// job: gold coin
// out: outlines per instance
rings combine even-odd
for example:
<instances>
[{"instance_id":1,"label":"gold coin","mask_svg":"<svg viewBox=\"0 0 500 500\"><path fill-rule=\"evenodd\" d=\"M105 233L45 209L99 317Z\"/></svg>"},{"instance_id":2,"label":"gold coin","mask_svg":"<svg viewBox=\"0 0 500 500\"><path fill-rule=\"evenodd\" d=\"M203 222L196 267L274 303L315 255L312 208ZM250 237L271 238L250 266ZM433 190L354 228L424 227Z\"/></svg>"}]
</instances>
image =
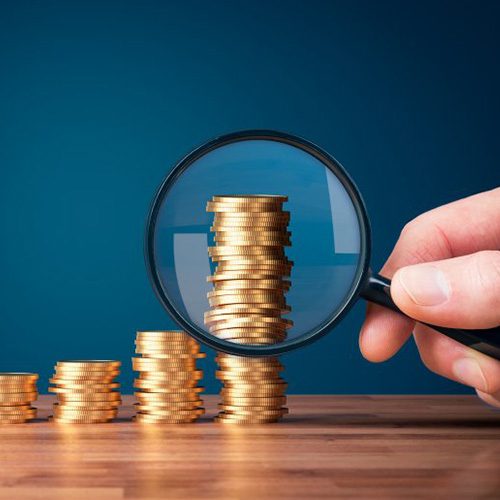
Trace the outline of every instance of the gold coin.
<instances>
[{"instance_id":1,"label":"gold coin","mask_svg":"<svg viewBox=\"0 0 500 500\"><path fill-rule=\"evenodd\" d=\"M284 320L279 312L274 314L266 313L265 310L260 310L263 312L257 313L240 313L240 312L221 314L214 314L204 317L205 325L213 325L219 322L223 322L231 320L241 319L245 319L259 321L267 320L272 319L281 320L272 323L277 323L281 324ZM216 308L213 312L217 312Z\"/></svg>"},{"instance_id":2,"label":"gold coin","mask_svg":"<svg viewBox=\"0 0 500 500\"><path fill-rule=\"evenodd\" d=\"M166 359L142 357L132 358L132 366L135 371L172 371L179 368L181 366L185 366L190 367L184 362L180 363L180 362L175 363L173 359ZM200 372L200 370L193 370L189 369L194 372ZM191 366L194 367L195 363L193 362Z\"/></svg>"},{"instance_id":3,"label":"gold coin","mask_svg":"<svg viewBox=\"0 0 500 500\"><path fill-rule=\"evenodd\" d=\"M237 334L226 332L214 332L213 335L220 339L235 342L242 341L239 343L257 344L261 344L264 342L270 342L272 343L281 342L287 339L286 334L280 333L274 333L265 335L261 334Z\"/></svg>"},{"instance_id":4,"label":"gold coin","mask_svg":"<svg viewBox=\"0 0 500 500\"><path fill-rule=\"evenodd\" d=\"M37 388L36 384L30 384L32 385L12 386L13 385L5 386L0 386L0 394L16 394L30 392L36 392Z\"/></svg>"},{"instance_id":5,"label":"gold coin","mask_svg":"<svg viewBox=\"0 0 500 500\"><path fill-rule=\"evenodd\" d=\"M58 416L62 416L63 413L65 413L69 416L73 416L77 415L84 416L105 416L116 415L118 412L118 407L100 408L89 406L82 408L77 408L59 404L53 404L53 410Z\"/></svg>"},{"instance_id":6,"label":"gold coin","mask_svg":"<svg viewBox=\"0 0 500 500\"><path fill-rule=\"evenodd\" d=\"M238 405L230 404L224 402L222 403L218 403L217 407L229 413L236 413L240 411L244 412L247 411L253 411L256 413L263 411L270 411L285 410L286 413L288 413L288 408L281 407L281 404L275 405L271 405L255 406L255 404Z\"/></svg>"},{"instance_id":7,"label":"gold coin","mask_svg":"<svg viewBox=\"0 0 500 500\"><path fill-rule=\"evenodd\" d=\"M238 374L266 372L272 372L277 374L284 371L284 366L280 364L271 364L267 365L263 364L259 364L251 365L253 364L233 363L226 363L218 360L219 369L225 371Z\"/></svg>"},{"instance_id":8,"label":"gold coin","mask_svg":"<svg viewBox=\"0 0 500 500\"><path fill-rule=\"evenodd\" d=\"M4 405L0 406L0 412L4 412L5 413L23 411L32 409L31 402L27 402L25 403L13 403L9 405Z\"/></svg>"},{"instance_id":9,"label":"gold coin","mask_svg":"<svg viewBox=\"0 0 500 500\"><path fill-rule=\"evenodd\" d=\"M262 408L248 407L239 407L230 405L218 404L219 407L226 415L245 416L270 417L277 417L282 416L289 413L288 408L272 408L266 407Z\"/></svg>"},{"instance_id":10,"label":"gold coin","mask_svg":"<svg viewBox=\"0 0 500 500\"><path fill-rule=\"evenodd\" d=\"M180 390L193 390L198 388L197 381L183 381L179 382L174 382L166 384L156 384L149 386L142 384L138 385L134 384L135 389L140 389L144 393L148 393L161 395L168 394L175 394Z\"/></svg>"},{"instance_id":11,"label":"gold coin","mask_svg":"<svg viewBox=\"0 0 500 500\"><path fill-rule=\"evenodd\" d=\"M160 366L157 364L161 362L161 366L165 368L165 370L172 371L191 371L196 369L196 359L177 359L169 357L165 358L160 355L156 356L155 354L147 354L141 353L144 355L135 359L147 360L148 363L150 359L156 366Z\"/></svg>"},{"instance_id":12,"label":"gold coin","mask_svg":"<svg viewBox=\"0 0 500 500\"><path fill-rule=\"evenodd\" d=\"M134 387L140 387L146 389L150 389L163 387L167 387L177 385L181 385L188 382L199 382L203 377L203 373L187 372L185 374L181 372L180 374L167 377L163 379L158 378L154 379L146 380L142 378L136 378L134 382Z\"/></svg>"},{"instance_id":13,"label":"gold coin","mask_svg":"<svg viewBox=\"0 0 500 500\"><path fill-rule=\"evenodd\" d=\"M64 360L56 362L57 367L80 370L96 370L100 371L109 370L114 370L118 369L121 365L121 361L109 360Z\"/></svg>"},{"instance_id":14,"label":"gold coin","mask_svg":"<svg viewBox=\"0 0 500 500\"><path fill-rule=\"evenodd\" d=\"M252 322L234 327L222 328L215 328L209 327L209 331L214 334L219 335L219 334L229 338L232 337L254 337L275 336L273 335L283 336L287 333L285 328L277 324L263 323L257 324L257 320Z\"/></svg>"},{"instance_id":15,"label":"gold coin","mask_svg":"<svg viewBox=\"0 0 500 500\"><path fill-rule=\"evenodd\" d=\"M275 407L279 407L285 404L287 400L286 396L278 396L276 397L224 397L223 403L228 405L235 406L245 406L265 407L270 406Z\"/></svg>"},{"instance_id":16,"label":"gold coin","mask_svg":"<svg viewBox=\"0 0 500 500\"><path fill-rule=\"evenodd\" d=\"M115 377L94 378L74 377L65 377L55 376L49 379L49 383L59 385L83 385L102 384L106 384L115 383Z\"/></svg>"},{"instance_id":17,"label":"gold coin","mask_svg":"<svg viewBox=\"0 0 500 500\"><path fill-rule=\"evenodd\" d=\"M26 423L30 420L29 419L23 416L14 416L10 417L1 417L0 420L0 425L5 424L19 424Z\"/></svg>"},{"instance_id":18,"label":"gold coin","mask_svg":"<svg viewBox=\"0 0 500 500\"><path fill-rule=\"evenodd\" d=\"M39 379L39 375L35 373L23 372L0 372L0 383L10 382L14 383L21 382L34 382Z\"/></svg>"},{"instance_id":19,"label":"gold coin","mask_svg":"<svg viewBox=\"0 0 500 500\"><path fill-rule=\"evenodd\" d=\"M190 401L183 400L179 400L165 401L160 403L146 404L140 402L138 403L134 403L134 406L142 411L150 411L176 409L194 409L202 406L203 400L198 398L198 399Z\"/></svg>"},{"instance_id":20,"label":"gold coin","mask_svg":"<svg viewBox=\"0 0 500 500\"><path fill-rule=\"evenodd\" d=\"M273 373L277 375L284 370L284 365L269 365L261 364L257 365L243 364L225 364L222 362L218 362L220 369L225 372L236 375L254 374L269 373Z\"/></svg>"},{"instance_id":21,"label":"gold coin","mask_svg":"<svg viewBox=\"0 0 500 500\"><path fill-rule=\"evenodd\" d=\"M234 246L251 248L256 247L260 248L263 247L286 247L291 246L291 240L287 238L275 238L271 239L265 238L258 238L256 237L251 239L247 238L231 237L214 236L213 240L217 245L224 246Z\"/></svg>"},{"instance_id":22,"label":"gold coin","mask_svg":"<svg viewBox=\"0 0 500 500\"><path fill-rule=\"evenodd\" d=\"M143 397L149 399L164 399L168 396L165 395L171 394L172 396L179 395L179 396L184 395L190 396L193 394L197 394L204 391L205 388L201 386L187 387L181 386L179 387L175 386L170 387L165 387L164 393L156 392L158 393L143 391L133 393L139 398ZM135 382L139 380L142 379L136 379Z\"/></svg>"},{"instance_id":23,"label":"gold coin","mask_svg":"<svg viewBox=\"0 0 500 500\"><path fill-rule=\"evenodd\" d=\"M271 305L266 304L260 305L248 304L250 305L242 304L237 304L233 305L226 305L215 308L205 313L205 318L209 318L221 314L232 314L236 313L245 314L257 314L276 315L276 316L290 312L291 308L287 306L280 308L273 308L271 303Z\"/></svg>"},{"instance_id":24,"label":"gold coin","mask_svg":"<svg viewBox=\"0 0 500 500\"><path fill-rule=\"evenodd\" d=\"M135 351L139 354L143 354L148 356L146 357L153 357L157 356L158 358L167 359L190 360L194 361L198 359L202 359L206 357L206 353L194 352L165 350L161 349L145 347L137 344Z\"/></svg>"},{"instance_id":25,"label":"gold coin","mask_svg":"<svg viewBox=\"0 0 500 500\"><path fill-rule=\"evenodd\" d=\"M225 386L221 389L220 394L222 398L235 399L254 397L272 397L283 396L286 390L286 386L285 384L268 388L254 384L250 385L246 385L239 387Z\"/></svg>"},{"instance_id":26,"label":"gold coin","mask_svg":"<svg viewBox=\"0 0 500 500\"><path fill-rule=\"evenodd\" d=\"M256 255L267 256L275 261L277 256L285 256L284 249L280 246L273 247L271 246L253 246L227 245L218 245L214 246L208 247L208 251L209 255L214 257L223 256L237 256L239 255L247 257Z\"/></svg>"},{"instance_id":27,"label":"gold coin","mask_svg":"<svg viewBox=\"0 0 500 500\"><path fill-rule=\"evenodd\" d=\"M204 318L205 324L220 320L229 319L237 317L246 317L257 318L268 317L281 318L283 313L278 309L251 307L247 307L239 310L225 310L222 308L214 308L204 314Z\"/></svg>"},{"instance_id":28,"label":"gold coin","mask_svg":"<svg viewBox=\"0 0 500 500\"><path fill-rule=\"evenodd\" d=\"M263 379L259 381L244 379L239 379L237 380L225 380L223 389L221 389L221 395L226 394L230 396L233 396L235 392L241 393L250 392L256 396L258 395L271 393L274 395L283 395L283 393L287 388L287 383L270 381Z\"/></svg>"},{"instance_id":29,"label":"gold coin","mask_svg":"<svg viewBox=\"0 0 500 500\"><path fill-rule=\"evenodd\" d=\"M257 307L266 307L272 309L284 308L288 307L284 298L279 299L275 297L256 295L247 295L249 296L229 294L227 295L222 295L218 297L209 299L209 303L212 308L221 306L238 305L251 305Z\"/></svg>"},{"instance_id":30,"label":"gold coin","mask_svg":"<svg viewBox=\"0 0 500 500\"><path fill-rule=\"evenodd\" d=\"M202 359L206 357L206 353L195 352L191 352L184 350L180 350L176 351L172 350L166 350L155 348L146 347L141 345L136 345L136 353L140 354L144 354L150 357L158 356L158 358L167 359L190 360Z\"/></svg>"},{"instance_id":31,"label":"gold coin","mask_svg":"<svg viewBox=\"0 0 500 500\"><path fill-rule=\"evenodd\" d=\"M286 228L278 228L280 229L264 227L263 228L245 227L239 228L229 227L225 227L215 231L215 236L230 237L234 236L237 237L252 239L253 237L274 239L273 238L291 237L292 233Z\"/></svg>"},{"instance_id":32,"label":"gold coin","mask_svg":"<svg viewBox=\"0 0 500 500\"><path fill-rule=\"evenodd\" d=\"M36 400L38 396L38 392L34 391L19 393L10 393L6 394L4 393L0 393L0 406L8 406L13 404L11 403L20 402L18 403L28 402Z\"/></svg>"},{"instance_id":33,"label":"gold coin","mask_svg":"<svg viewBox=\"0 0 500 500\"><path fill-rule=\"evenodd\" d=\"M236 313L232 314L221 315L220 318L212 318L208 320L208 323L217 330L232 328L260 328L270 328L276 331L282 331L291 328L293 325L293 321L288 319L277 316L257 315L244 315L240 313Z\"/></svg>"},{"instance_id":34,"label":"gold coin","mask_svg":"<svg viewBox=\"0 0 500 500\"><path fill-rule=\"evenodd\" d=\"M250 300L254 298L267 299L267 303L273 300L280 302L285 301L285 292L283 289L279 290L273 289L235 289L227 288L219 289L220 288L207 292L207 299L218 299L227 295L238 296L242 298Z\"/></svg>"},{"instance_id":35,"label":"gold coin","mask_svg":"<svg viewBox=\"0 0 500 500\"><path fill-rule=\"evenodd\" d=\"M102 380L74 379L63 379L54 377L49 379L49 383L62 387L69 388L77 390L80 389L94 389L98 390L102 388L105 389L115 389L120 387L119 383L113 381L105 382L100 381Z\"/></svg>"},{"instance_id":36,"label":"gold coin","mask_svg":"<svg viewBox=\"0 0 500 500\"><path fill-rule=\"evenodd\" d=\"M174 330L170 331L138 331L136 337L139 340L161 341L170 342L170 341L192 343L196 344L196 340L183 331L177 331Z\"/></svg>"},{"instance_id":37,"label":"gold coin","mask_svg":"<svg viewBox=\"0 0 500 500\"><path fill-rule=\"evenodd\" d=\"M281 259L285 265L290 262L282 252L282 255L265 255L267 254L259 255L233 255L231 254L214 256L210 256L211 261L218 266L223 266L228 264L255 265L264 265L269 262Z\"/></svg>"},{"instance_id":38,"label":"gold coin","mask_svg":"<svg viewBox=\"0 0 500 500\"><path fill-rule=\"evenodd\" d=\"M136 421L137 423L160 424L185 424L192 423L198 419L198 416L182 417L164 417L156 416L148 414L138 414L133 417L133 421Z\"/></svg>"},{"instance_id":39,"label":"gold coin","mask_svg":"<svg viewBox=\"0 0 500 500\"><path fill-rule=\"evenodd\" d=\"M107 393L112 392L116 389L120 387L120 384L102 384L100 385L95 384L91 385L60 385L56 387L49 387L47 391L58 394L81 393Z\"/></svg>"},{"instance_id":40,"label":"gold coin","mask_svg":"<svg viewBox=\"0 0 500 500\"><path fill-rule=\"evenodd\" d=\"M55 423L62 424L90 424L109 423L113 419L107 418L78 417L72 418L64 417L59 417L54 416L48 418Z\"/></svg>"},{"instance_id":41,"label":"gold coin","mask_svg":"<svg viewBox=\"0 0 500 500\"><path fill-rule=\"evenodd\" d=\"M220 414L214 417L214 421L218 423L229 424L263 424L274 423L278 422L279 418L252 417L239 417L232 415L228 415L222 412Z\"/></svg>"},{"instance_id":42,"label":"gold coin","mask_svg":"<svg viewBox=\"0 0 500 500\"><path fill-rule=\"evenodd\" d=\"M28 408L24 409L12 409L10 406L7 412L4 408L5 407L0 407L0 417L18 416L22 416L26 417L35 418L37 413L37 408L29 406Z\"/></svg>"},{"instance_id":43,"label":"gold coin","mask_svg":"<svg viewBox=\"0 0 500 500\"><path fill-rule=\"evenodd\" d=\"M164 417L178 417L195 416L199 416L205 414L205 408L199 407L195 409L189 409L185 410L179 409L174 409L170 410L170 409L155 410L154 415ZM147 414L151 415L151 413L145 412L141 410L137 413L141 415Z\"/></svg>"},{"instance_id":44,"label":"gold coin","mask_svg":"<svg viewBox=\"0 0 500 500\"><path fill-rule=\"evenodd\" d=\"M273 211L247 212L243 211L233 212L228 211L222 212L215 212L214 221L232 221L230 220L239 221L252 220L259 221L264 220L279 221L281 220L289 222L290 218L290 212L281 210L282 211Z\"/></svg>"},{"instance_id":45,"label":"gold coin","mask_svg":"<svg viewBox=\"0 0 500 500\"><path fill-rule=\"evenodd\" d=\"M281 290L286 290L291 286L291 282L289 280L281 279L233 279L229 280L216 281L214 284L215 290L225 290L230 289L243 290L247 289L258 290L262 289Z\"/></svg>"},{"instance_id":46,"label":"gold coin","mask_svg":"<svg viewBox=\"0 0 500 500\"><path fill-rule=\"evenodd\" d=\"M176 403L198 401L200 396L199 392L185 392L154 393L138 392L135 393L137 400L142 404L153 406L164 405L168 405L172 403Z\"/></svg>"},{"instance_id":47,"label":"gold coin","mask_svg":"<svg viewBox=\"0 0 500 500\"><path fill-rule=\"evenodd\" d=\"M265 203L248 201L237 203L229 203L208 201L206 207L206 212L210 212L220 214L220 213L237 214L237 215L251 213L266 213L279 214L283 213L282 208L282 202L269 202Z\"/></svg>"},{"instance_id":48,"label":"gold coin","mask_svg":"<svg viewBox=\"0 0 500 500\"><path fill-rule=\"evenodd\" d=\"M183 342L174 341L152 340L138 338L134 341L136 345L142 345L150 347L155 347L167 350L169 349L178 350L184 350L188 352L194 351L200 348L199 343L183 341Z\"/></svg>"},{"instance_id":49,"label":"gold coin","mask_svg":"<svg viewBox=\"0 0 500 500\"><path fill-rule=\"evenodd\" d=\"M190 404L200 400L200 392L194 392L194 390L198 388L193 388L193 392L180 392L158 393L139 392L137 398L141 404L149 406L166 406L172 404ZM153 399L148 396L154 395Z\"/></svg>"},{"instance_id":50,"label":"gold coin","mask_svg":"<svg viewBox=\"0 0 500 500\"><path fill-rule=\"evenodd\" d=\"M83 417L112 418L116 416L118 412L118 408L105 409L101 409L87 408L83 409L77 408L78 409L65 407L64 405L56 405L52 408L55 416L75 418L73 417Z\"/></svg>"},{"instance_id":51,"label":"gold coin","mask_svg":"<svg viewBox=\"0 0 500 500\"><path fill-rule=\"evenodd\" d=\"M236 195L230 194L232 195L215 195L212 197L212 201L217 202L235 203L239 203L244 202L248 200L257 202L261 202L265 203L270 202L279 202L283 203L288 201L288 197L284 195L264 194L240 194Z\"/></svg>"},{"instance_id":52,"label":"gold coin","mask_svg":"<svg viewBox=\"0 0 500 500\"><path fill-rule=\"evenodd\" d=\"M222 363L245 367L262 366L274 366L283 367L283 365L277 357L255 357L241 356L229 354L218 352L215 359L218 363Z\"/></svg>"},{"instance_id":53,"label":"gold coin","mask_svg":"<svg viewBox=\"0 0 500 500\"><path fill-rule=\"evenodd\" d=\"M275 368L264 369L259 367L252 370L248 369L244 370L237 368L232 367L230 368L226 368L222 370L217 370L215 374L217 378L234 379L235 381L239 381L247 379L254 379L260 381L268 381L266 382L277 380L279 376L279 372L283 371Z\"/></svg>"},{"instance_id":54,"label":"gold coin","mask_svg":"<svg viewBox=\"0 0 500 500\"><path fill-rule=\"evenodd\" d=\"M229 266L243 266L247 267L258 266L277 266L275 265L288 266L293 265L293 261L289 261L285 254L279 256L267 255L235 255L227 254L229 255L212 256L211 260L217 264L217 269Z\"/></svg>"},{"instance_id":55,"label":"gold coin","mask_svg":"<svg viewBox=\"0 0 500 500\"><path fill-rule=\"evenodd\" d=\"M74 392L69 393L60 393L57 395L59 402L65 403L67 401L114 401L121 400L121 396L120 392L80 393Z\"/></svg>"},{"instance_id":56,"label":"gold coin","mask_svg":"<svg viewBox=\"0 0 500 500\"><path fill-rule=\"evenodd\" d=\"M226 213L215 213L212 223L209 229L213 233L221 231L228 231L234 229L242 231L253 231L257 230L270 231L287 231L290 220L290 216L283 216L277 213L275 217L260 217L260 213L254 213L255 218L245 217L241 217L234 214Z\"/></svg>"},{"instance_id":57,"label":"gold coin","mask_svg":"<svg viewBox=\"0 0 500 500\"><path fill-rule=\"evenodd\" d=\"M224 320L220 320L214 323L209 327L209 331L212 333L233 328L268 328L277 333L285 333L286 329L290 328L291 326L285 319L281 318L260 317L260 319L243 317L239 318ZM271 322L272 319L277 319L281 321Z\"/></svg>"},{"instance_id":58,"label":"gold coin","mask_svg":"<svg viewBox=\"0 0 500 500\"><path fill-rule=\"evenodd\" d=\"M287 235L285 231L272 231L278 234L270 234L271 231L263 232L251 231L246 232L238 231L217 231L213 236L213 241L216 242L216 246L289 246L291 243L290 236Z\"/></svg>"},{"instance_id":59,"label":"gold coin","mask_svg":"<svg viewBox=\"0 0 500 500\"><path fill-rule=\"evenodd\" d=\"M142 380L154 381L161 382L166 382L178 380L184 380L190 374L196 370L179 370L177 366L177 368L173 369L164 368L156 370L140 370L138 378ZM180 379L175 375L179 373L183 374ZM195 375L195 378L200 376L199 375Z\"/></svg>"},{"instance_id":60,"label":"gold coin","mask_svg":"<svg viewBox=\"0 0 500 500\"><path fill-rule=\"evenodd\" d=\"M74 410L90 408L95 409L111 409L119 407L122 403L121 399L114 401L65 401L62 403L55 402L53 406L62 406L69 409L76 409Z\"/></svg>"},{"instance_id":61,"label":"gold coin","mask_svg":"<svg viewBox=\"0 0 500 500\"><path fill-rule=\"evenodd\" d=\"M72 379L101 380L107 379L111 380L115 378L121 374L120 370L115 370L99 371L95 370L91 371L68 370L56 367L54 377L68 379Z\"/></svg>"},{"instance_id":62,"label":"gold coin","mask_svg":"<svg viewBox=\"0 0 500 500\"><path fill-rule=\"evenodd\" d=\"M254 272L238 273L232 272L218 273L216 272L215 274L207 277L207 282L216 283L235 280L236 281L261 281L261 280L265 282L270 281L278 281L281 283L291 283L287 280L284 280L284 276L278 273L274 274L269 272Z\"/></svg>"},{"instance_id":63,"label":"gold coin","mask_svg":"<svg viewBox=\"0 0 500 500\"><path fill-rule=\"evenodd\" d=\"M229 261L222 262L217 265L215 272L213 276L218 277L221 275L236 276L252 274L263 274L290 278L291 270L288 266L272 266L265 264L250 264L232 265L227 263Z\"/></svg>"}]
</instances>

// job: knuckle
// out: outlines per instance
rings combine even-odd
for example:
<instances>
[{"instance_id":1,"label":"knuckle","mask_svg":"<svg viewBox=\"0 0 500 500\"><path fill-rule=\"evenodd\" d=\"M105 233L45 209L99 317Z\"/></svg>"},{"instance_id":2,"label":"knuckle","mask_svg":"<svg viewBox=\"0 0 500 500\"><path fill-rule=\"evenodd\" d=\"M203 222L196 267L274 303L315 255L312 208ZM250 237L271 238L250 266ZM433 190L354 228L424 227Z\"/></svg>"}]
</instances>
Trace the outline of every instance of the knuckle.
<instances>
[{"instance_id":1,"label":"knuckle","mask_svg":"<svg viewBox=\"0 0 500 500\"><path fill-rule=\"evenodd\" d=\"M474 255L474 265L471 267L474 274L473 278L477 281L479 289L484 293L484 300L488 301L490 306L494 308L500 317L500 251L482 251Z\"/></svg>"},{"instance_id":2,"label":"knuckle","mask_svg":"<svg viewBox=\"0 0 500 500\"><path fill-rule=\"evenodd\" d=\"M404 259L405 265L409 265L438 260L451 256L451 248L444 232L434 220L427 214L423 214L408 222L402 229L398 242L398 246L404 250L405 254Z\"/></svg>"}]
</instances>

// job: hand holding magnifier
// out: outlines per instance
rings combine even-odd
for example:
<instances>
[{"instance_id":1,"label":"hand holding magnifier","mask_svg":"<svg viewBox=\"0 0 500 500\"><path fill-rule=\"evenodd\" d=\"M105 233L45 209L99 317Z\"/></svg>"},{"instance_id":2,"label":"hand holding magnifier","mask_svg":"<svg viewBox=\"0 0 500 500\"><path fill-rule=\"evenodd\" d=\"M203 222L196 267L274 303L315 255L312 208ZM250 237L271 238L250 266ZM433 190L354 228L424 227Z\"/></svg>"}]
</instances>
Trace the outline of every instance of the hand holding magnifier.
<instances>
[{"instance_id":1,"label":"hand holding magnifier","mask_svg":"<svg viewBox=\"0 0 500 500\"><path fill-rule=\"evenodd\" d=\"M307 140L272 131L248 131L220 137L195 150L178 163L162 184L155 197L148 220L146 236L146 259L149 275L158 298L176 322L189 334L217 350L237 355L261 356L276 355L305 345L323 336L341 320L359 297L399 312L390 295L390 281L369 271L371 240L369 221L363 201L354 183L335 159ZM291 288L286 297L292 309L289 317L294 323L284 341L270 345L242 345L219 338L210 332L204 323L204 314L209 308L207 297L212 285L205 279L213 272L207 250L211 243L212 214L206 212L206 205L213 195L257 193L283 194L288 196L287 209L291 215L289 228L293 243L286 253L294 263ZM455 329L430 325L436 330L482 353L500 360L500 327L484 330Z\"/></svg>"}]
</instances>

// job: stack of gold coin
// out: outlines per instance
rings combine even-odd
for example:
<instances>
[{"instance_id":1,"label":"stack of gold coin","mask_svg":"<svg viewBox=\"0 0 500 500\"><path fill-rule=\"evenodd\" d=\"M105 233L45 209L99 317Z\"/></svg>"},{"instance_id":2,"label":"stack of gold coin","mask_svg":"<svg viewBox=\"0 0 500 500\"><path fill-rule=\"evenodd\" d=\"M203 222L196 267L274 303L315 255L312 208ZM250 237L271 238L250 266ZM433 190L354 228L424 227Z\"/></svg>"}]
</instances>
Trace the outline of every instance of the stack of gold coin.
<instances>
[{"instance_id":1,"label":"stack of gold coin","mask_svg":"<svg viewBox=\"0 0 500 500\"><path fill-rule=\"evenodd\" d=\"M286 258L285 247L292 245L288 228L290 213L283 210L283 205L287 200L287 196L263 195L228 195L214 197L207 204L207 211L215 213L212 229L215 245L208 248L209 254L216 267L214 274L206 279L213 284L213 290L207 294L211 309L205 313L205 322L211 333L222 339L237 343L258 345L278 343L286 339L286 333L293 323L282 316L290 311L284 296L292 284L289 279L293 263ZM216 418L219 422L238 423L257 423L276 422L288 411L284 408L286 384L279 374L283 367L277 358L246 358L219 353L217 358L220 368L216 376L223 382L221 411Z\"/></svg>"},{"instance_id":2,"label":"stack of gold coin","mask_svg":"<svg viewBox=\"0 0 500 500\"><path fill-rule=\"evenodd\" d=\"M197 369L196 360L206 357L206 353L201 353L199 343L182 331L139 331L136 338L136 352L142 356L132 358L133 369L139 372L139 376L134 382L134 386L138 391L134 393L138 400L135 420L142 423L190 423L196 421L205 412L200 395L204 388L198 385L203 376L202 370Z\"/></svg>"},{"instance_id":3,"label":"stack of gold coin","mask_svg":"<svg viewBox=\"0 0 500 500\"><path fill-rule=\"evenodd\" d=\"M121 396L119 390L120 385L115 381L119 373L121 362L112 360L69 360L57 362L54 375L49 382L55 386L49 388L49 392L56 393L57 401L53 406L53 421L61 423L102 423L109 422L117 416L118 408L121 403Z\"/></svg>"},{"instance_id":4,"label":"stack of gold coin","mask_svg":"<svg viewBox=\"0 0 500 500\"><path fill-rule=\"evenodd\" d=\"M31 406L38 396L37 385L38 375L33 373L9 372L5 373L0 373L0 424L6 424L23 423L36 418L36 409Z\"/></svg>"}]
</instances>

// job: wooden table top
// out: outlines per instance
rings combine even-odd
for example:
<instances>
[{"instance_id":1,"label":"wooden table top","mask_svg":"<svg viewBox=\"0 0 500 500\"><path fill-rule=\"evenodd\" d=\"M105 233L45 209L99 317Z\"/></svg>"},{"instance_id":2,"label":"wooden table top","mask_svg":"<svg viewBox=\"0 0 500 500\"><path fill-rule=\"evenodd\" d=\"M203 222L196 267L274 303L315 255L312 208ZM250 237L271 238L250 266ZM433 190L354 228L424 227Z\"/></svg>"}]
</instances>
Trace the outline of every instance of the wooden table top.
<instances>
[{"instance_id":1,"label":"wooden table top","mask_svg":"<svg viewBox=\"0 0 500 500\"><path fill-rule=\"evenodd\" d=\"M40 419L29 424L0 426L0 499L86 499L87 500L125 498L147 499L166 498L293 498L304 499L317 497L340 498L500 498L500 412L487 408L473 396L289 396L290 414L279 424L242 426L215 424L210 419L216 412L217 396L206 396L207 415L199 423L183 425L143 425L131 422L133 397L125 397L119 420L110 424L86 425L59 425L42 420L49 415L52 396L42 396L38 403Z\"/></svg>"}]
</instances>

